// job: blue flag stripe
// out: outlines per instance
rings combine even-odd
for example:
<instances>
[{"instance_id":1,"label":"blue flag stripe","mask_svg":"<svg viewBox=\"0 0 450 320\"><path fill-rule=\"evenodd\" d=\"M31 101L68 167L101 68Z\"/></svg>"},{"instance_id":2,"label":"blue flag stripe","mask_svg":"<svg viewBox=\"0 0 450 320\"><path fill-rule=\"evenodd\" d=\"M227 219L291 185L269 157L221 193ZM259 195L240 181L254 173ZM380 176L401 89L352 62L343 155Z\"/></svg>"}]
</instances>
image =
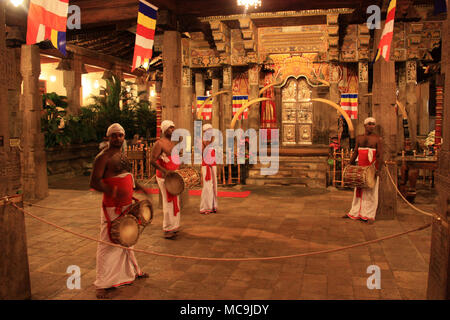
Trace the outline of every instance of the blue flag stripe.
<instances>
[{"instance_id":1,"label":"blue flag stripe","mask_svg":"<svg viewBox=\"0 0 450 320\"><path fill-rule=\"evenodd\" d=\"M139 5L139 12L143 13L144 15L156 20L157 16L157 11L143 3L144 2L140 2Z\"/></svg>"}]
</instances>

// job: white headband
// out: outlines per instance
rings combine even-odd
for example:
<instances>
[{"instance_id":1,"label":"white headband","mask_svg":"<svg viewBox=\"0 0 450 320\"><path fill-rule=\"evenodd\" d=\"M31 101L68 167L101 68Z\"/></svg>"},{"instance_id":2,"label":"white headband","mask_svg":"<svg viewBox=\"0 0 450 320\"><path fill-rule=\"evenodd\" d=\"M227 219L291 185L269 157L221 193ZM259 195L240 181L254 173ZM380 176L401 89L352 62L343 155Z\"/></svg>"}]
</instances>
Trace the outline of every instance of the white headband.
<instances>
[{"instance_id":1,"label":"white headband","mask_svg":"<svg viewBox=\"0 0 450 320\"><path fill-rule=\"evenodd\" d=\"M108 137L112 135L114 133L123 133L125 136L125 131L123 127L118 123L114 123L108 127L106 136Z\"/></svg>"},{"instance_id":2,"label":"white headband","mask_svg":"<svg viewBox=\"0 0 450 320\"><path fill-rule=\"evenodd\" d=\"M369 117L364 120L364 125L368 124L370 122L376 123L376 122L375 118L371 117Z\"/></svg>"},{"instance_id":3,"label":"white headband","mask_svg":"<svg viewBox=\"0 0 450 320\"><path fill-rule=\"evenodd\" d=\"M164 134L166 130L170 128L171 126L175 127L175 125L173 121L169 120L164 120L161 124L161 129L163 134Z\"/></svg>"},{"instance_id":4,"label":"white headband","mask_svg":"<svg viewBox=\"0 0 450 320\"><path fill-rule=\"evenodd\" d=\"M207 124L203 125L203 131L205 131L209 129L212 129L214 127L210 124Z\"/></svg>"}]
</instances>

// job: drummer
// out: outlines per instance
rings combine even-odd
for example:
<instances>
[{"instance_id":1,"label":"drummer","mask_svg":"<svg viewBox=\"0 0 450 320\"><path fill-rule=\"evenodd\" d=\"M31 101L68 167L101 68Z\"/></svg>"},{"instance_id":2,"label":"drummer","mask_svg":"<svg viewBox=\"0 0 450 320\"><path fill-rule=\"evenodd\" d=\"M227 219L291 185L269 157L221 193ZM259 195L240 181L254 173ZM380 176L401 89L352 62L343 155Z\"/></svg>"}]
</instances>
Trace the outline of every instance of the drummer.
<instances>
[{"instance_id":1,"label":"drummer","mask_svg":"<svg viewBox=\"0 0 450 320\"><path fill-rule=\"evenodd\" d=\"M215 151L213 148L205 157L204 151L206 147L214 141L214 137L211 137L211 141L203 141L202 145L203 147L202 174L202 180L203 184L201 196L200 207L200 214L209 215L207 214L216 213L218 208L217 193L217 172L215 156ZM204 135L208 130L212 130L213 128L211 124L203 124L203 129Z\"/></svg>"},{"instance_id":2,"label":"drummer","mask_svg":"<svg viewBox=\"0 0 450 320\"><path fill-rule=\"evenodd\" d=\"M365 134L357 137L356 142L355 149L350 160L350 165L355 165L356 158L358 157L358 166L367 166L372 165L375 161L376 173L376 182L374 188L355 188L353 198L352 207L348 213L344 218L359 219L364 222L373 223L375 219L378 203L379 174L382 164L383 154L381 137L374 133L376 122L375 118L369 117L364 120Z\"/></svg>"},{"instance_id":3,"label":"drummer","mask_svg":"<svg viewBox=\"0 0 450 320\"><path fill-rule=\"evenodd\" d=\"M94 160L93 170L90 180L90 186L94 189L103 193L100 239L106 242L112 243L110 236L110 222L120 216L122 212L128 208L132 203L133 187L136 186L146 192L143 187L134 182L133 175L129 172L129 162L125 155L120 151L125 138L125 132L122 126L118 123L114 123L107 129L107 136L109 140L108 146L101 151ZM109 289L115 288L127 284L131 284L135 279L142 278L147 278L148 274L142 272L138 264L133 251L111 246L103 243L99 243L97 249L96 279L94 283L97 289L97 298L109 298Z\"/></svg>"},{"instance_id":4,"label":"drummer","mask_svg":"<svg viewBox=\"0 0 450 320\"><path fill-rule=\"evenodd\" d=\"M180 207L179 196L170 194L166 189L165 184L165 178L168 172L171 171L177 170L180 162L176 159L172 159L171 154L175 144L171 139L173 131L175 130L175 124L170 120L166 120L161 123L162 138L156 141L152 149L151 159L151 163L156 169L156 179L161 192L163 209L163 225L164 237L167 239L175 239L180 225Z\"/></svg>"}]
</instances>

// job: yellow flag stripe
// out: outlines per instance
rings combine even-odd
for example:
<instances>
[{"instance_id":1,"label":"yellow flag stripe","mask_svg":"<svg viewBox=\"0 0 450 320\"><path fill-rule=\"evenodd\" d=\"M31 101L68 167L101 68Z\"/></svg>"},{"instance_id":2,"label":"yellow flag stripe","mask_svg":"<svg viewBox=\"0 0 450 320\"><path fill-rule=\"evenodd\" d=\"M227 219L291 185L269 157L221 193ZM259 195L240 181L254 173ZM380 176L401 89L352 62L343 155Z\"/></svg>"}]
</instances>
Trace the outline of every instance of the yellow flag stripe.
<instances>
[{"instance_id":1,"label":"yellow flag stripe","mask_svg":"<svg viewBox=\"0 0 450 320\"><path fill-rule=\"evenodd\" d=\"M137 23L140 24L149 29L153 29L154 30L156 26L156 20L154 19L152 19L139 12L138 15L138 19Z\"/></svg>"},{"instance_id":2,"label":"yellow flag stripe","mask_svg":"<svg viewBox=\"0 0 450 320\"><path fill-rule=\"evenodd\" d=\"M58 49L58 31L54 29L52 29L51 32L51 41L54 47Z\"/></svg>"}]
</instances>

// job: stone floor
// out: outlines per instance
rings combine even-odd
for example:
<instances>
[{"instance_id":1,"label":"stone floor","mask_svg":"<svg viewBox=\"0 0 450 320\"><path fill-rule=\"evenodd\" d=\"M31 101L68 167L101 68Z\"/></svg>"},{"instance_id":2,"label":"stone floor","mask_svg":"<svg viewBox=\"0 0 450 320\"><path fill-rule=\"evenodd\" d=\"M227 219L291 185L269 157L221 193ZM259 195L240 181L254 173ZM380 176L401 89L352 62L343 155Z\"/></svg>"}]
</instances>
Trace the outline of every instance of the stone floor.
<instances>
[{"instance_id":1,"label":"stone floor","mask_svg":"<svg viewBox=\"0 0 450 320\"><path fill-rule=\"evenodd\" d=\"M191 299L195 300L240 299L426 299L431 228L414 233L369 245L338 252L307 257L265 261L224 262L187 260L136 253L139 264L151 277L118 289L112 293L112 299L160 299L164 300ZM415 212L399 200L398 217L394 220L378 220L372 225L341 218L351 203L352 191L330 188L326 190L297 187L261 187L237 186L220 190L252 191L248 198L219 198L219 213L207 216L198 214L200 196L191 196L181 213L182 230L176 240L167 240L162 237L162 220L161 209L157 209L152 225L146 228L135 248L186 256L244 258L289 255L355 244L415 228L429 222L430 218ZM32 299L95 299L96 243L62 231L26 216L26 226L32 295ZM98 237L101 195L88 189L88 177L76 177L68 180L50 181L50 196L35 204L55 208L88 208L83 210L57 210L26 206L26 210L68 229L94 237ZM418 191L417 206L428 211L433 211L436 201L435 191L424 188ZM66 285L69 274L65 272L71 264L81 268L81 289L69 290ZM366 268L376 264L381 270L381 289L369 290L366 285L369 275ZM158 199L156 194L152 199L157 208Z\"/></svg>"}]
</instances>

